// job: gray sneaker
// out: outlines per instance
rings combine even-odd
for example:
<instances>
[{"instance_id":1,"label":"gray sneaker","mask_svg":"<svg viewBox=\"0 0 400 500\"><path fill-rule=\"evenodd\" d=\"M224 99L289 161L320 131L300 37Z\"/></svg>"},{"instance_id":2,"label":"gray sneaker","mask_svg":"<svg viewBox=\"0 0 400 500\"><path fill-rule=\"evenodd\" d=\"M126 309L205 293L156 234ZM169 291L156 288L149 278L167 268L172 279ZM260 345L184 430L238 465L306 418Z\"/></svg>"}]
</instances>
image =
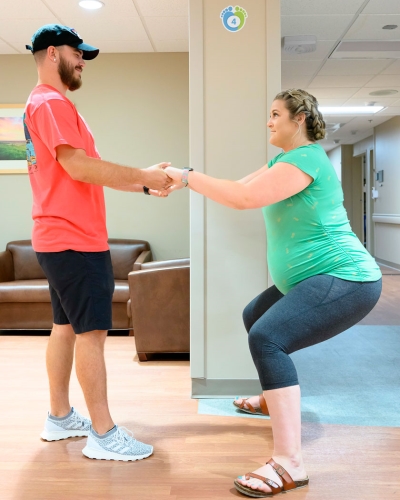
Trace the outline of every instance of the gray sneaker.
<instances>
[{"instance_id":1,"label":"gray sneaker","mask_svg":"<svg viewBox=\"0 0 400 500\"><path fill-rule=\"evenodd\" d=\"M60 440L72 437L85 437L89 435L91 425L91 421L81 415L72 407L70 414L66 419L60 419L49 414L45 422L45 426L43 431L40 435L41 438L47 441L53 441Z\"/></svg>"},{"instance_id":2,"label":"gray sneaker","mask_svg":"<svg viewBox=\"0 0 400 500\"><path fill-rule=\"evenodd\" d=\"M81 452L87 457L93 459L99 459L125 461L132 461L144 459L153 453L153 447L136 440L133 436L132 432L124 427L118 427L117 424L107 437L103 438L99 438L92 429L89 435L86 446Z\"/></svg>"}]
</instances>

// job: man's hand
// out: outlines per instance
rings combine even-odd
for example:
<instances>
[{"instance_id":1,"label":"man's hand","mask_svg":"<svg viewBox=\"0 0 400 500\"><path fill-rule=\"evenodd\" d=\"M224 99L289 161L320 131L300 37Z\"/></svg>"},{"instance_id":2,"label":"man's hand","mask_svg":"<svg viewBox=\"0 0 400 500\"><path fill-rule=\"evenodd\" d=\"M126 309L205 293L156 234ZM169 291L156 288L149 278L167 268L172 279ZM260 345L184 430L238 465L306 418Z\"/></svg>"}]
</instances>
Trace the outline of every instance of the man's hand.
<instances>
[{"instance_id":1,"label":"man's hand","mask_svg":"<svg viewBox=\"0 0 400 500\"><path fill-rule=\"evenodd\" d=\"M172 179L168 176L164 170L164 168L169 167L172 163L164 162L152 166L142 170L143 174L143 184L150 188L154 190L160 191L164 191L173 184Z\"/></svg>"}]
</instances>

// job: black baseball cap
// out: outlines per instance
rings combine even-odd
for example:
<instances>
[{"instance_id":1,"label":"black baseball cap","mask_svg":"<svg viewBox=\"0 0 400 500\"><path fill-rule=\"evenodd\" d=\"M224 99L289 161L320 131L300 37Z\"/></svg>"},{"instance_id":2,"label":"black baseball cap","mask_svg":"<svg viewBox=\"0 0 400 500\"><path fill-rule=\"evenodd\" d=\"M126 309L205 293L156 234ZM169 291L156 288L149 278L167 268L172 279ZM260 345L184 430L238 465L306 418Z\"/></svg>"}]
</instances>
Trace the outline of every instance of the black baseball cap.
<instances>
[{"instance_id":1,"label":"black baseball cap","mask_svg":"<svg viewBox=\"0 0 400 500\"><path fill-rule=\"evenodd\" d=\"M83 51L83 59L88 60L94 59L99 53L99 49L84 43L82 38L78 34L75 29L66 26L55 24L49 24L43 26L36 31L32 37L32 46L26 45L26 49L34 53L38 51L46 49L50 46L55 46L68 45Z\"/></svg>"}]
</instances>

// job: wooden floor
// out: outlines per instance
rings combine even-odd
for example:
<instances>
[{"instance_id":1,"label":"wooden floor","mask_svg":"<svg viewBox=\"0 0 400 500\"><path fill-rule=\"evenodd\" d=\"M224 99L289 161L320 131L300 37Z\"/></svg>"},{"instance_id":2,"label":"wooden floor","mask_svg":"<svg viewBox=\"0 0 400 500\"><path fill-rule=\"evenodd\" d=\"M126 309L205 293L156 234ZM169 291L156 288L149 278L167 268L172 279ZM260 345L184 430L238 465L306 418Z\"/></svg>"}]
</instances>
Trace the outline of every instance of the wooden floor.
<instances>
[{"instance_id":1,"label":"wooden floor","mask_svg":"<svg viewBox=\"0 0 400 500\"><path fill-rule=\"evenodd\" d=\"M190 399L189 361L154 361L138 363L133 337L110 337L106 344L110 403L115 421L133 430L137 438L155 445L154 455L146 460L132 463L93 461L82 456L85 439L73 439L50 443L41 441L39 437L46 414L48 399L44 357L47 338L42 336L0 336L0 500L123 500L127 499L158 500L215 500L242 497L233 487L233 478L257 467L270 456L272 439L269 421L229 417L197 415L197 400ZM304 423L303 428L304 455L310 479L310 487L291 493L290 500L379 500L400 499L400 428L376 427L361 427ZM371 321L384 317L394 322L399 306L400 276L384 276L384 295L375 316L371 312ZM75 375L72 381L72 402L83 414L86 409Z\"/></svg>"}]
</instances>

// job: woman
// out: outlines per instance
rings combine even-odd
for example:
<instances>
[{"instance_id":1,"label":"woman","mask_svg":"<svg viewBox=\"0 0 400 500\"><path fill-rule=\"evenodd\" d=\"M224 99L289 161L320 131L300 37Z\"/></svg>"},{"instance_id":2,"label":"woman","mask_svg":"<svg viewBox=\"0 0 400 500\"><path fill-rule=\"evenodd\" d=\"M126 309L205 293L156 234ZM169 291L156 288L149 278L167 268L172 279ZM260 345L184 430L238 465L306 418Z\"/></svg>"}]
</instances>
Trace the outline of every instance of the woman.
<instances>
[{"instance_id":1,"label":"woman","mask_svg":"<svg viewBox=\"0 0 400 500\"><path fill-rule=\"evenodd\" d=\"M378 300L381 292L381 274L379 268L352 231L343 204L343 192L334 170L322 147L315 142L325 137L325 125L315 97L302 90L294 89L279 93L272 104L268 126L271 132L270 142L284 150L263 168L238 181L216 179L194 171L166 168L167 174L179 185L187 185L192 189L217 202L236 209L262 208L267 231L269 269L275 284L255 298L244 310L243 317L249 340L250 351L258 372L263 392L262 396L235 403L244 411L270 413L274 442L274 450L271 459L257 470L237 478L234 484L241 493L253 497L264 497L308 485L308 480L301 453L301 430L300 391L296 371L289 354L295 351L329 339L357 323L370 312ZM262 411L254 410L258 405Z\"/></svg>"}]
</instances>

